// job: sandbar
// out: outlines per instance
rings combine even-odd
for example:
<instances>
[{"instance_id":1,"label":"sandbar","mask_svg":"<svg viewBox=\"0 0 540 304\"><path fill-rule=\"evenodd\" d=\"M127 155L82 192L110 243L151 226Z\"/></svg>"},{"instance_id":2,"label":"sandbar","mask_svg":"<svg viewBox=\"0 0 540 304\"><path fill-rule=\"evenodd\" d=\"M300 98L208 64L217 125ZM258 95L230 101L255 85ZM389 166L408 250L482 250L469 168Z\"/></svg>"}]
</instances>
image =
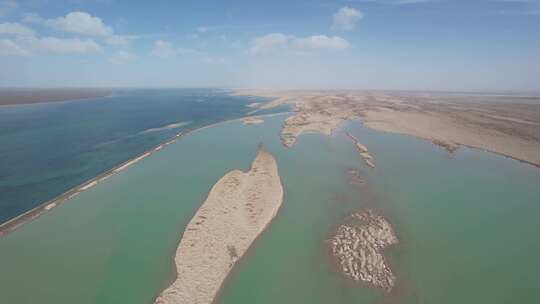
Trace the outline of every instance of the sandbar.
<instances>
[{"instance_id":1,"label":"sandbar","mask_svg":"<svg viewBox=\"0 0 540 304\"><path fill-rule=\"evenodd\" d=\"M211 189L207 198L186 227L174 258L177 272L177 279L156 298L155 303L163 304L196 303L200 304L213 302L225 279L235 264L243 255L276 215L282 203L284 194L275 158L263 148L259 147L256 157L248 171L233 170L224 175Z\"/></svg>"},{"instance_id":2,"label":"sandbar","mask_svg":"<svg viewBox=\"0 0 540 304\"><path fill-rule=\"evenodd\" d=\"M242 119L242 123L245 125L251 125L264 123L264 120L262 118L258 117L246 117Z\"/></svg>"},{"instance_id":3,"label":"sandbar","mask_svg":"<svg viewBox=\"0 0 540 304\"><path fill-rule=\"evenodd\" d=\"M359 140L349 132L346 132L346 134L349 138L354 143L356 148L357 148L359 154L363 159L368 166L372 168L375 168L374 160L372 156L370 155L368 150L366 146L359 142Z\"/></svg>"}]
</instances>

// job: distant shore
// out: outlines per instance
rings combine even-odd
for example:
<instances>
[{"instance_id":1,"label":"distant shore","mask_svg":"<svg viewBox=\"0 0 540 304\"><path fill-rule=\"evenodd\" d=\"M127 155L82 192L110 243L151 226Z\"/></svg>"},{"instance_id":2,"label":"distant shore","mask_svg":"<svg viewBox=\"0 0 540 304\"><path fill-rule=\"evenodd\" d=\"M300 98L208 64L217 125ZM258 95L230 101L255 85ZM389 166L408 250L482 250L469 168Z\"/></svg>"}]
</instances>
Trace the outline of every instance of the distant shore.
<instances>
[{"instance_id":1,"label":"distant shore","mask_svg":"<svg viewBox=\"0 0 540 304\"><path fill-rule=\"evenodd\" d=\"M154 153L159 151L183 137L197 131L224 123L235 121L241 121L247 117L268 117L287 114L287 112L277 113L241 117L222 121L199 127L182 131L158 145L144 152L139 155L117 165L71 189L50 200L46 201L31 209L3 223L0 223L0 237L7 235L23 225L37 218L43 214L53 209L75 197L84 191L90 189L109 178L111 176L117 174Z\"/></svg>"},{"instance_id":2,"label":"distant shore","mask_svg":"<svg viewBox=\"0 0 540 304\"><path fill-rule=\"evenodd\" d=\"M14 88L0 88L0 106L9 105L35 104L38 103L52 102L73 101L94 98L98 98L110 96L113 92L113 89L87 88L60 88L56 89Z\"/></svg>"},{"instance_id":3,"label":"distant shore","mask_svg":"<svg viewBox=\"0 0 540 304\"><path fill-rule=\"evenodd\" d=\"M460 99L439 95L406 94L389 91L305 90L243 90L233 93L237 95L266 97L273 99L269 103L258 105L258 109L267 109L284 105L292 105L296 114L288 118L283 125L281 136L283 144L287 147L291 147L302 133L315 132L331 135L343 122L359 120L367 127L379 131L407 135L426 140L453 153L461 147L469 147L491 152L539 167L540 163L540 104L521 104L500 100L495 101L470 99L466 96Z\"/></svg>"}]
</instances>

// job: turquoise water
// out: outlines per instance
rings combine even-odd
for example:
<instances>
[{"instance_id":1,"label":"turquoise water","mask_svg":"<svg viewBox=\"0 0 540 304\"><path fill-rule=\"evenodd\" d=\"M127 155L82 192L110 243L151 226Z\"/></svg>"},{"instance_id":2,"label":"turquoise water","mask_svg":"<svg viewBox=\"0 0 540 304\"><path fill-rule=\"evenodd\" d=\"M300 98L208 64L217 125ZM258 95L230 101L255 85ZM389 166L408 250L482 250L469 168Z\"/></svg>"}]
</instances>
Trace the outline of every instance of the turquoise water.
<instances>
[{"instance_id":1,"label":"turquoise water","mask_svg":"<svg viewBox=\"0 0 540 304\"><path fill-rule=\"evenodd\" d=\"M252 109L245 106L257 100L250 98L228 95L228 91L208 89L164 89L146 90L118 90L110 97L67 102L44 103L28 105L0 106L0 223L18 215L121 163L142 153L184 129L190 129L224 120L243 116ZM190 123L180 128L158 129L180 122Z\"/></svg>"},{"instance_id":2,"label":"turquoise water","mask_svg":"<svg viewBox=\"0 0 540 304\"><path fill-rule=\"evenodd\" d=\"M379 133L353 124L346 127L368 146L378 166L373 171L365 166L350 141L340 133L333 137L311 134L301 136L294 148L286 149L278 141L283 116L269 118L262 125L244 126L238 122L225 123L198 131L120 173L0 240L0 303L149 303L170 280L173 272L172 259L183 229L214 183L230 169L247 169L256 152L256 146L260 141L276 156L286 192L286 199L275 220L239 263L225 284L218 303L504 303L512 302L535 303L540 296L535 277L539 270L540 238L538 221L540 194L538 169L509 159L464 148L453 156L429 143L403 136ZM328 254L326 240L341 220L350 212L365 208L375 209L393 224L401 243L386 252L398 279L398 285L390 295L349 282L336 271ZM346 173L348 168L358 168L368 180L363 186L350 186Z\"/></svg>"}]
</instances>

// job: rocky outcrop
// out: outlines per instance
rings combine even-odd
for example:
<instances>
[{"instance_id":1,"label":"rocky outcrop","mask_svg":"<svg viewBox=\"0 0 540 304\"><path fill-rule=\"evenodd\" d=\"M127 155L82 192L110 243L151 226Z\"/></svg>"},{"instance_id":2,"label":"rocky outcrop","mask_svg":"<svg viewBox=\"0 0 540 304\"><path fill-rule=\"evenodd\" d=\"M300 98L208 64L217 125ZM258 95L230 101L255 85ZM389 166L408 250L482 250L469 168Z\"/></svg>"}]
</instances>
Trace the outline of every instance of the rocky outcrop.
<instances>
[{"instance_id":1,"label":"rocky outcrop","mask_svg":"<svg viewBox=\"0 0 540 304\"><path fill-rule=\"evenodd\" d=\"M346 132L347 135L355 145L357 149L359 154L367 165L372 168L375 168L374 160L372 156L370 155L368 150L366 146L360 143L358 139L354 136L348 132Z\"/></svg>"},{"instance_id":2,"label":"rocky outcrop","mask_svg":"<svg viewBox=\"0 0 540 304\"><path fill-rule=\"evenodd\" d=\"M398 240L389 222L385 220L382 216L377 215L372 211L367 211L353 214L347 219L346 223L339 227L335 235L330 241L332 254L336 259L343 274L354 281L361 281L369 284L375 287L383 289L388 292L394 287L396 278L387 263L383 255L383 250L390 245L397 244Z\"/></svg>"}]
</instances>

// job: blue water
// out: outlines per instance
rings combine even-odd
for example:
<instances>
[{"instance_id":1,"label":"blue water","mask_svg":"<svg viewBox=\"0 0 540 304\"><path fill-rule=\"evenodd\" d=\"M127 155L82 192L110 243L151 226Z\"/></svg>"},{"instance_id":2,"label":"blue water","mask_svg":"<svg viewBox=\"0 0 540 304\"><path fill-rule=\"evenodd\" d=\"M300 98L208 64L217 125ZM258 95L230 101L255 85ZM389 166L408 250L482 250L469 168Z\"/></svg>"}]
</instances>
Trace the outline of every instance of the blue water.
<instances>
[{"instance_id":1,"label":"blue water","mask_svg":"<svg viewBox=\"0 0 540 304\"><path fill-rule=\"evenodd\" d=\"M118 164L144 152L182 130L195 128L220 121L243 116L252 109L245 106L250 103L260 101L259 99L229 95L227 91L215 89L139 89L115 91L112 97L74 101L0 107L0 224L51 199ZM181 128L151 130L180 122L190 122Z\"/></svg>"}]
</instances>

